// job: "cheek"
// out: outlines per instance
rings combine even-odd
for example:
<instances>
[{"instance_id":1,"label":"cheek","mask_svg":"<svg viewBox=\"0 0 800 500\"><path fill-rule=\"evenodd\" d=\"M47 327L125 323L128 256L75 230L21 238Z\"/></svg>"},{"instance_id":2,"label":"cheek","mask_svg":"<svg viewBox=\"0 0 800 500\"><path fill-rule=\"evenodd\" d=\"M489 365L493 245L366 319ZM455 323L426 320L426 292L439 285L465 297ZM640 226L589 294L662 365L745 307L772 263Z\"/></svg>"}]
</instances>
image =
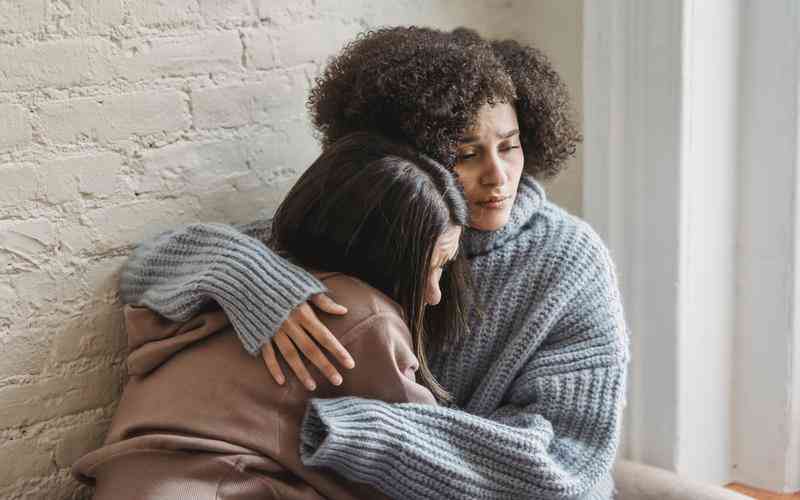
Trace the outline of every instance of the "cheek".
<instances>
[{"instance_id":1,"label":"cheek","mask_svg":"<svg viewBox=\"0 0 800 500\"><path fill-rule=\"evenodd\" d=\"M514 181L513 179L515 189L514 190L516 193L516 188L519 184L523 170L524 169L520 168L515 172Z\"/></svg>"},{"instance_id":2,"label":"cheek","mask_svg":"<svg viewBox=\"0 0 800 500\"><path fill-rule=\"evenodd\" d=\"M440 298L440 294L439 283L441 276L441 271L437 270L430 273L429 275L425 293L425 300L428 305L435 305L439 302Z\"/></svg>"},{"instance_id":3,"label":"cheek","mask_svg":"<svg viewBox=\"0 0 800 500\"><path fill-rule=\"evenodd\" d=\"M468 201L475 201L474 198L476 194L475 189L478 184L479 172L475 172L474 169L468 171L467 169L461 170L457 168L455 170L458 180L462 187L465 195Z\"/></svg>"},{"instance_id":4,"label":"cheek","mask_svg":"<svg viewBox=\"0 0 800 500\"><path fill-rule=\"evenodd\" d=\"M524 170L524 157L523 150L519 148L518 153L518 158L516 158L512 169L515 173L517 179L519 179Z\"/></svg>"},{"instance_id":5,"label":"cheek","mask_svg":"<svg viewBox=\"0 0 800 500\"><path fill-rule=\"evenodd\" d=\"M518 185L519 182L524 169L524 159L521 153L520 153L518 158L515 158L514 161L509 164L508 171L509 182L515 186Z\"/></svg>"}]
</instances>

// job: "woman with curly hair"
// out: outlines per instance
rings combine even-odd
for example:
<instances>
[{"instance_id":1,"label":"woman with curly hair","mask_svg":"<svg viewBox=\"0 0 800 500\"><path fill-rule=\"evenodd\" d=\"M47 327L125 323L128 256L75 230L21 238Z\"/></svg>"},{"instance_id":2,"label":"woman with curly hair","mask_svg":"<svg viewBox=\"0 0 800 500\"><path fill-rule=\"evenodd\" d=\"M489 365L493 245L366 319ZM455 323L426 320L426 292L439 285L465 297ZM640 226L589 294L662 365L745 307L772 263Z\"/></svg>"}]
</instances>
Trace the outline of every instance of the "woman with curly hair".
<instances>
[{"instance_id":1,"label":"woman with curly hair","mask_svg":"<svg viewBox=\"0 0 800 500\"><path fill-rule=\"evenodd\" d=\"M513 41L486 41L467 28L448 32L416 27L395 27L364 33L331 60L313 88L307 104L324 148L354 130L370 130L411 145L451 169L458 178L468 202L469 224L460 241L474 278L466 320L470 331L449 345L425 346L417 356L427 356L432 373L444 389L439 405L395 404L354 397L310 400L301 431L301 455L305 465L325 467L355 481L369 483L393 498L610 499L614 488L610 472L619 439L628 359L628 337L613 263L605 245L589 225L548 201L539 180L556 176L580 139L564 83L541 52ZM150 307L172 319L188 319L210 300L221 303L248 352L261 354L277 382L286 378L277 363L276 348L300 380L312 391L315 384L297 349L311 362L311 370L337 384L342 377L323 352L328 351L347 368L353 361L320 325L308 301L329 314L347 314L324 293L325 287L309 275L292 268L273 253L258 235L227 226L196 224L163 234L134 252L121 278L122 301Z\"/></svg>"}]
</instances>

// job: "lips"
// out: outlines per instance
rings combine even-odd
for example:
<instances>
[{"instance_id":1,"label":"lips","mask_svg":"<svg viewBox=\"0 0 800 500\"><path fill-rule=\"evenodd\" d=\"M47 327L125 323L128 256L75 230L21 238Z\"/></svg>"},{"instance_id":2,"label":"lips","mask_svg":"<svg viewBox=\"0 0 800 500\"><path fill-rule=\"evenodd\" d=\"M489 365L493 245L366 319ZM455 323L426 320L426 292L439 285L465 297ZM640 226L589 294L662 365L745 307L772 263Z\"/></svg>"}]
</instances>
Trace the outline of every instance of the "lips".
<instances>
[{"instance_id":1,"label":"lips","mask_svg":"<svg viewBox=\"0 0 800 500\"><path fill-rule=\"evenodd\" d=\"M478 205L485 208L500 208L504 205L506 201L512 197L509 195L502 196L498 195L496 196L492 196L485 199L475 203Z\"/></svg>"}]
</instances>

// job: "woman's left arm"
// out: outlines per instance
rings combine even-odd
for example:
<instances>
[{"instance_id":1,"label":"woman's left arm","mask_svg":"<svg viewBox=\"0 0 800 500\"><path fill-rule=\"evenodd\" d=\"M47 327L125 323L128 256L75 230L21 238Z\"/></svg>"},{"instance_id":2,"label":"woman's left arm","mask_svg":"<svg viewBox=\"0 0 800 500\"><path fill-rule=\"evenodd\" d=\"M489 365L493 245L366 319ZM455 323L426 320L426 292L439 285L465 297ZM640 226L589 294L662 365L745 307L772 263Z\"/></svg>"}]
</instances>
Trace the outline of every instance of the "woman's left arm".
<instances>
[{"instance_id":1,"label":"woman's left arm","mask_svg":"<svg viewBox=\"0 0 800 500\"><path fill-rule=\"evenodd\" d=\"M614 274L609 261L608 269L591 278L553 329L547 340L529 360L505 395L503 405L489 414L478 416L452 408L412 404L391 404L352 397L332 400L314 399L309 407L303 431L303 461L306 465L330 467L352 480L370 483L394 498L506 499L510 498L579 499L594 488L610 471L616 452L624 403L626 371L628 358L627 335Z\"/></svg>"}]
</instances>

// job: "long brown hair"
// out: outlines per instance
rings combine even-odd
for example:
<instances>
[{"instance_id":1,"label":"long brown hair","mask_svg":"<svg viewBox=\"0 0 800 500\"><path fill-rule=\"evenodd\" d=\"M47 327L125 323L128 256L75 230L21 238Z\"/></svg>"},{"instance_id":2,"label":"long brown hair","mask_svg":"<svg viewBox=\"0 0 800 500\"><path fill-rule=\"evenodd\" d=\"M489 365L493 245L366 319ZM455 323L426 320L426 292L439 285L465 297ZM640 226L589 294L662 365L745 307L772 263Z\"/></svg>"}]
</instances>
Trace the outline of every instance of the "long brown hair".
<instances>
[{"instance_id":1,"label":"long brown hair","mask_svg":"<svg viewBox=\"0 0 800 500\"><path fill-rule=\"evenodd\" d=\"M426 310L424 296L434 248L438 237L453 225L465 226L468 214L466 202L453 174L438 163L421 155L410 148L366 132L358 132L346 136L330 145L299 179L278 209L273 220L272 243L277 250L286 252L303 266L321 270L341 272L358 278L384 293L400 304L412 336L415 352L421 364L418 373L421 383L430 389L439 400L450 401L450 395L437 382L429 370L426 349L441 349L444 345L458 342L466 332L466 267L460 254L445 270L440 281L442 299L440 304Z\"/></svg>"}]
</instances>

